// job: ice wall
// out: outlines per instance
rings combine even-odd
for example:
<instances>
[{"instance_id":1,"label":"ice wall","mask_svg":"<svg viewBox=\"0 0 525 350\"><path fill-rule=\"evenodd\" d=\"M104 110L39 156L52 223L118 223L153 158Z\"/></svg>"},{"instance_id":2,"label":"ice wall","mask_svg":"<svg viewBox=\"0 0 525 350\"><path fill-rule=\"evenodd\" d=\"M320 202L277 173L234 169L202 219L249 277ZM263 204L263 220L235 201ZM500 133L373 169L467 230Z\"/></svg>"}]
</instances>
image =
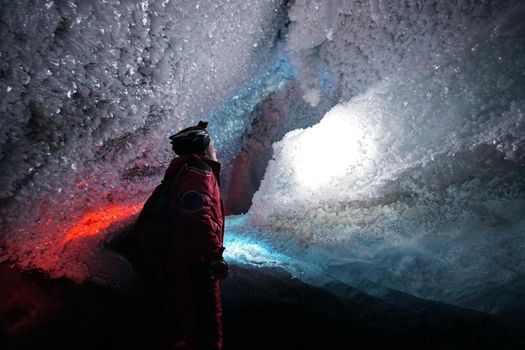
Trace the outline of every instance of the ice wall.
<instances>
[{"instance_id":1,"label":"ice wall","mask_svg":"<svg viewBox=\"0 0 525 350\"><path fill-rule=\"evenodd\" d=\"M328 112L320 123L310 128L295 130L274 145L274 154L250 211L250 225L278 233L274 241L300 240L303 248L291 248L289 254L298 256L336 278L358 286L384 286L424 297L487 310L495 310L513 301L486 297L496 291L519 295L506 289L525 274L525 122L523 111L525 104L525 8L519 2L423 1L316 2L299 0L291 7L288 45L299 71L305 100L314 105L323 99L325 80L342 103Z\"/></svg>"},{"instance_id":2,"label":"ice wall","mask_svg":"<svg viewBox=\"0 0 525 350\"><path fill-rule=\"evenodd\" d=\"M230 100L255 77L269 85L278 85L281 75L273 62L277 60L275 43L287 17L282 1L183 1L165 0L123 1L38 0L0 3L0 92L0 179L2 254L0 260L10 259L24 267L37 267L55 274L82 279L90 275L103 282L120 275L119 271L107 271L108 266L118 266L119 262L98 248L115 221L121 221L140 210L140 204L158 182L172 154L166 137L190 123L208 117L220 151L233 147L249 123L248 117L219 107L226 101Z\"/></svg>"},{"instance_id":3,"label":"ice wall","mask_svg":"<svg viewBox=\"0 0 525 350\"><path fill-rule=\"evenodd\" d=\"M126 264L101 247L105 239L130 221L161 176L171 155L165 136L203 117L210 120L221 158L227 162L225 185L246 206L242 183L253 188L269 154L269 144L290 129L307 127L319 121L330 107L339 104L314 128L294 131L274 146L274 154L249 215L250 232L275 232L264 237L265 243L308 263L337 278L358 285L380 284L423 296L468 305L492 286L498 287L523 276L524 148L524 8L520 1L385 1L180 1L170 0L126 1L30 1L0 2L0 114L0 235L0 261L10 259L21 266L42 268L55 276L119 283Z\"/></svg>"},{"instance_id":4,"label":"ice wall","mask_svg":"<svg viewBox=\"0 0 525 350\"><path fill-rule=\"evenodd\" d=\"M330 108L336 103L332 96L327 96L317 105L313 107L301 97L304 93L297 80L293 79L279 89L266 97L260 104L256 105L252 112L254 117L248 119L253 120L251 127L243 136L234 159L223 167L223 185L224 191L223 196L228 214L237 214L246 213L251 206L253 195L259 187L269 161L272 157L272 144L281 139L289 131L298 128L307 127L317 123Z\"/></svg>"}]
</instances>

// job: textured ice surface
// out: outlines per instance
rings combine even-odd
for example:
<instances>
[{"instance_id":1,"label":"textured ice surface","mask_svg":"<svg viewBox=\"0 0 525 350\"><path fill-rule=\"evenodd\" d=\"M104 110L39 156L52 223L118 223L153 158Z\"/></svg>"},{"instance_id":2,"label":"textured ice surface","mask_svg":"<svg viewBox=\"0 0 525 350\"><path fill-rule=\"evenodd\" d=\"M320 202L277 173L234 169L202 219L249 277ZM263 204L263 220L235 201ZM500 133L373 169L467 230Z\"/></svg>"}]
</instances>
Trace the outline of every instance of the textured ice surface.
<instances>
[{"instance_id":1,"label":"textured ice surface","mask_svg":"<svg viewBox=\"0 0 525 350\"><path fill-rule=\"evenodd\" d=\"M231 216L226 218L225 229L228 234L225 237L224 244L228 247L224 254L225 259L228 261L238 262L260 266L287 266L292 263L291 258L281 253L264 238L263 232L250 232L245 230L247 218L246 214L245 215ZM302 265L298 261L295 265Z\"/></svg>"},{"instance_id":2,"label":"textured ice surface","mask_svg":"<svg viewBox=\"0 0 525 350\"><path fill-rule=\"evenodd\" d=\"M288 43L298 68L306 100L323 92L323 67L331 74L331 89L344 102L329 111L320 123L310 128L295 130L274 145L274 155L250 211L250 225L281 233L276 240L298 239L304 248L291 254L318 263L323 271L355 285L365 286L372 282L424 297L492 310L499 306L469 303L491 288L504 285L525 275L525 152L525 76L524 7L506 2L398 2L394 1L340 2L297 1L290 10L291 21Z\"/></svg>"},{"instance_id":3,"label":"textured ice surface","mask_svg":"<svg viewBox=\"0 0 525 350\"><path fill-rule=\"evenodd\" d=\"M85 215L112 205L134 205L141 202L157 183L171 156L167 136L197 120L208 117L220 151L231 148L251 121L238 110L221 109L221 105L235 98L242 86L254 84L255 96L261 96L260 87L277 86L286 75L277 63L275 42L286 18L282 1L273 0L251 1L188 1L162 0L124 1L51 1L1 1L0 6L0 28L2 39L0 43L0 186L3 259L9 256L22 266L34 267L82 279L111 264L95 258L102 238L109 233L107 229L80 241L61 244L68 229ZM262 80L263 84L252 83L251 78Z\"/></svg>"},{"instance_id":4,"label":"textured ice surface","mask_svg":"<svg viewBox=\"0 0 525 350\"><path fill-rule=\"evenodd\" d=\"M34 1L0 2L0 164L1 260L10 258L21 266L42 268L54 275L116 283L129 272L126 263L101 248L102 241L128 223L136 209L156 184L172 154L165 137L189 123L208 117L221 156L226 162L243 152L256 168L263 166L269 143L287 130L312 126L331 106L338 105L314 128L293 131L274 146L274 160L269 165L246 224L247 240L238 234L229 254L253 261L277 263L285 256L314 265L318 270L360 286L371 282L423 296L467 305L488 288L522 278L524 271L524 92L525 8L520 1L371 0L367 1L186 1L164 0L126 1ZM234 167L224 184L235 182L237 174Z\"/></svg>"},{"instance_id":5,"label":"textured ice surface","mask_svg":"<svg viewBox=\"0 0 525 350\"><path fill-rule=\"evenodd\" d=\"M228 212L236 214L246 213L250 207L253 195L258 189L268 163L272 156L272 143L278 141L289 131L298 128L310 126L318 122L322 117L335 103L332 98L326 97L315 107L310 106L302 97L303 93L299 83L295 80L290 80L282 87L269 95L253 109L252 113L256 117L249 117L253 122L248 132L243 135L241 142L241 149L230 163L226 163L223 169L223 196Z\"/></svg>"}]
</instances>

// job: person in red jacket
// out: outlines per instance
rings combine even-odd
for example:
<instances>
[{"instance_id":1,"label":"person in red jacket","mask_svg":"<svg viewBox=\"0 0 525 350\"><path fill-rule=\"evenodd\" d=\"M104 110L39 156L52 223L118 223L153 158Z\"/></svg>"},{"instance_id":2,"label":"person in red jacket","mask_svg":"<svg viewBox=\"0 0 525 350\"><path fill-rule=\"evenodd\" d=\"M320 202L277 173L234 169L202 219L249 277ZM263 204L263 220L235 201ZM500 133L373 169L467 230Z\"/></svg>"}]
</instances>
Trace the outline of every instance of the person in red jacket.
<instances>
[{"instance_id":1,"label":"person in red jacket","mask_svg":"<svg viewBox=\"0 0 525 350\"><path fill-rule=\"evenodd\" d=\"M170 349L222 349L222 314L220 280L227 276L228 268L223 259L224 209L220 191L220 171L221 165L217 160L214 148L209 135L206 122L201 122L196 126L187 128L170 137L173 149L178 156L172 160L164 178L167 186L168 225L172 234L167 256L161 264L163 283L167 297L166 304L167 325L164 331L165 345Z\"/></svg>"}]
</instances>

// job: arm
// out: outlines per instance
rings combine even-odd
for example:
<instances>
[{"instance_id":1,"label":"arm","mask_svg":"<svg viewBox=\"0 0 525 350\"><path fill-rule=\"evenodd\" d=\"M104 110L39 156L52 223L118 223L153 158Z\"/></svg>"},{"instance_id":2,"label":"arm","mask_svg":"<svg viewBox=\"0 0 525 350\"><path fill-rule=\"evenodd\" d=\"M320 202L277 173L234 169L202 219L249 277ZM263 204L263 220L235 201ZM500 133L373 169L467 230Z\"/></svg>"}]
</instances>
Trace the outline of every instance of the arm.
<instances>
[{"instance_id":1,"label":"arm","mask_svg":"<svg viewBox=\"0 0 525 350\"><path fill-rule=\"evenodd\" d=\"M222 228L217 217L215 207L220 198L216 198L218 191L216 190L217 182L210 166L203 160L194 158L188 162L188 168L181 176L179 180L178 191L178 197L180 205L179 214L177 220L182 228L187 239L188 248L199 256L201 260L208 262L221 259L223 250L222 243Z\"/></svg>"}]
</instances>

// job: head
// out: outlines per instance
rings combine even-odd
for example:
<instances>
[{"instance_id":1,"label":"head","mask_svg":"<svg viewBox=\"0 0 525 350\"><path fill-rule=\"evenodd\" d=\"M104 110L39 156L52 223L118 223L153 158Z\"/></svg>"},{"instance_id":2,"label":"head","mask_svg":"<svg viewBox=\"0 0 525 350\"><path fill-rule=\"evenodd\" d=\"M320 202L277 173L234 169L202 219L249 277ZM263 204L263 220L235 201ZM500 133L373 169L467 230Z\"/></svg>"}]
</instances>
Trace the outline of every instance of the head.
<instances>
[{"instance_id":1,"label":"head","mask_svg":"<svg viewBox=\"0 0 525 350\"><path fill-rule=\"evenodd\" d=\"M200 121L196 126L188 127L169 137L171 141L173 151L178 155L197 154L206 155L206 153L210 144L210 137L207 128L208 122Z\"/></svg>"}]
</instances>

